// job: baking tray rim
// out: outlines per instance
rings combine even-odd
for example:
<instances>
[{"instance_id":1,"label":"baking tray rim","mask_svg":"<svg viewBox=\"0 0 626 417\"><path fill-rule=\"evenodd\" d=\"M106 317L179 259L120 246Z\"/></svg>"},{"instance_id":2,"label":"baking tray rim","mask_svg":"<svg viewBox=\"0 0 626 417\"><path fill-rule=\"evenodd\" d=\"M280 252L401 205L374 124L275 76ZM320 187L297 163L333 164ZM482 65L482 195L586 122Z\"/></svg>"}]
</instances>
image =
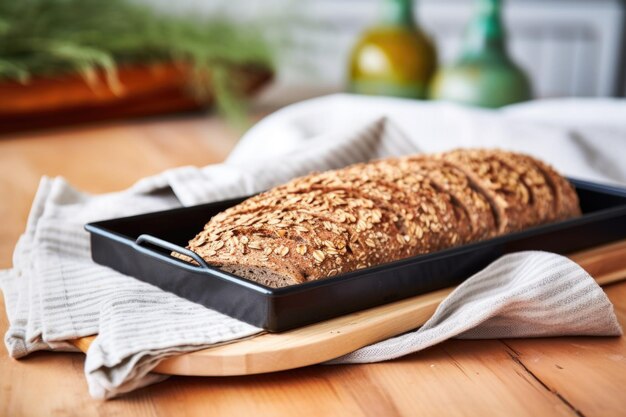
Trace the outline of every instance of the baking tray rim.
<instances>
[{"instance_id":1,"label":"baking tray rim","mask_svg":"<svg viewBox=\"0 0 626 417\"><path fill-rule=\"evenodd\" d=\"M383 270L387 271L403 267L409 264L426 262L454 254L460 255L464 252L471 252L507 241L514 241L535 235L560 229L567 229L569 225L574 224L578 225L613 217L617 214L626 213L626 204L602 209L576 217L556 222L543 224L527 228L523 230L479 241L440 250L435 252L417 255L357 270L318 280L277 288L267 286L238 276L211 266L207 268L196 266L180 259L165 255L140 245L136 241L120 233L105 228L103 224L115 221L131 221L135 218L142 218L157 217L165 212L170 213L188 210L199 206L219 203L226 204L231 202L235 203L249 197L240 197L210 203L164 210L88 223L83 227L89 232L131 247L135 250L146 254L159 261L182 268L194 273L200 273L238 285L272 298L287 296L317 288L334 285L338 281L344 282L359 279L362 275L376 273ZM591 190L626 197L626 188L610 184L605 184L571 178L567 179L575 186L581 186Z\"/></svg>"}]
</instances>

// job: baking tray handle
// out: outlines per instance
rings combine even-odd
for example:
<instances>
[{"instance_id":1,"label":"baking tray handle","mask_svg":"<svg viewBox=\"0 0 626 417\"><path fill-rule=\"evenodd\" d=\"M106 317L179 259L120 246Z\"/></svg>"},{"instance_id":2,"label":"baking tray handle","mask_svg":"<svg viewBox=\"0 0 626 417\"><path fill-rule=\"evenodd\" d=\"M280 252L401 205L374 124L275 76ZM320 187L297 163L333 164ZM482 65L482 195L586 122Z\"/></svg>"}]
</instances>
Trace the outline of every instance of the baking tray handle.
<instances>
[{"instance_id":1,"label":"baking tray handle","mask_svg":"<svg viewBox=\"0 0 626 417\"><path fill-rule=\"evenodd\" d=\"M208 270L210 269L202 257L193 251L190 250L148 234L142 234L137 238L135 242L138 248L147 249L141 246L144 242L187 256L194 260L204 269ZM142 252L154 257L164 258L163 254L151 251L142 250Z\"/></svg>"}]
</instances>

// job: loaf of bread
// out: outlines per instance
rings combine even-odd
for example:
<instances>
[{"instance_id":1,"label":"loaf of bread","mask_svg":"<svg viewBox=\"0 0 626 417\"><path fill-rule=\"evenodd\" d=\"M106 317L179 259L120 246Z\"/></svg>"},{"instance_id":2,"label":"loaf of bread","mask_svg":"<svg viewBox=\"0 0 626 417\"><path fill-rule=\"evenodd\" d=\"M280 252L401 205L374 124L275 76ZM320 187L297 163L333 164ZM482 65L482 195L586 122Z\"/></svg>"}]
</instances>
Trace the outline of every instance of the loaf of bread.
<instances>
[{"instance_id":1,"label":"loaf of bread","mask_svg":"<svg viewBox=\"0 0 626 417\"><path fill-rule=\"evenodd\" d=\"M209 264L242 277L273 287L280 287L324 278L351 271L517 231L532 226L580 215L577 196L572 186L549 166L529 156L497 150L460 150L444 153L394 158L353 165L342 169L313 174L298 178L249 199L213 217L189 243L188 248L199 254ZM190 260L182 255L172 254L184 259Z\"/></svg>"}]
</instances>

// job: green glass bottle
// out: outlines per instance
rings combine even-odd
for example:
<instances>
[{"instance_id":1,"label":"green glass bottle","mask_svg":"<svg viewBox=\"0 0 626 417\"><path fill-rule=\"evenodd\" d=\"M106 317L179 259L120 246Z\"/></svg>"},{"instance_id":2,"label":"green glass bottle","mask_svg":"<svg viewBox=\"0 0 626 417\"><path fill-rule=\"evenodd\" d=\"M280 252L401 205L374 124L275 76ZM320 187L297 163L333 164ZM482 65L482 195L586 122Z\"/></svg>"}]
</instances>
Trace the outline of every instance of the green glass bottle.
<instances>
[{"instance_id":1,"label":"green glass bottle","mask_svg":"<svg viewBox=\"0 0 626 417\"><path fill-rule=\"evenodd\" d=\"M501 0L477 0L478 6L476 13L467 30L460 59L450 67L440 69L433 78L430 91L430 97L484 107L494 108L531 99L532 95L530 83L523 71L511 60L506 49L506 35L501 20Z\"/></svg>"},{"instance_id":2,"label":"green glass bottle","mask_svg":"<svg viewBox=\"0 0 626 417\"><path fill-rule=\"evenodd\" d=\"M365 31L353 49L350 59L348 90L355 93L375 95L388 95L409 98L426 98L429 82L436 68L437 60L435 50L432 43L416 24L413 15L413 0L383 0L383 18L380 24Z\"/></svg>"}]
</instances>

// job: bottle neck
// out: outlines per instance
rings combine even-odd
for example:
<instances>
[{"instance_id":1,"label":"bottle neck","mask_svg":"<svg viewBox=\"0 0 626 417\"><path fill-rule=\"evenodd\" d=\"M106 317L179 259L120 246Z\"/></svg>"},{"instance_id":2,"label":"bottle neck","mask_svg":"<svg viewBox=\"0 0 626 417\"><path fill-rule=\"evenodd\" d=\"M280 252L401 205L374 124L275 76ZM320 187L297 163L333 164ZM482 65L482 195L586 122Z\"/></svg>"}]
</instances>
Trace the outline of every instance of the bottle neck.
<instances>
[{"instance_id":1,"label":"bottle neck","mask_svg":"<svg viewBox=\"0 0 626 417\"><path fill-rule=\"evenodd\" d=\"M385 25L409 27L415 27L414 15L413 0L383 0L382 21Z\"/></svg>"},{"instance_id":2,"label":"bottle neck","mask_svg":"<svg viewBox=\"0 0 626 417\"><path fill-rule=\"evenodd\" d=\"M502 24L501 15L501 0L477 0L477 9L474 16L467 29L465 37L462 55L462 59L469 59L488 56L493 57L506 58L506 35Z\"/></svg>"}]
</instances>

